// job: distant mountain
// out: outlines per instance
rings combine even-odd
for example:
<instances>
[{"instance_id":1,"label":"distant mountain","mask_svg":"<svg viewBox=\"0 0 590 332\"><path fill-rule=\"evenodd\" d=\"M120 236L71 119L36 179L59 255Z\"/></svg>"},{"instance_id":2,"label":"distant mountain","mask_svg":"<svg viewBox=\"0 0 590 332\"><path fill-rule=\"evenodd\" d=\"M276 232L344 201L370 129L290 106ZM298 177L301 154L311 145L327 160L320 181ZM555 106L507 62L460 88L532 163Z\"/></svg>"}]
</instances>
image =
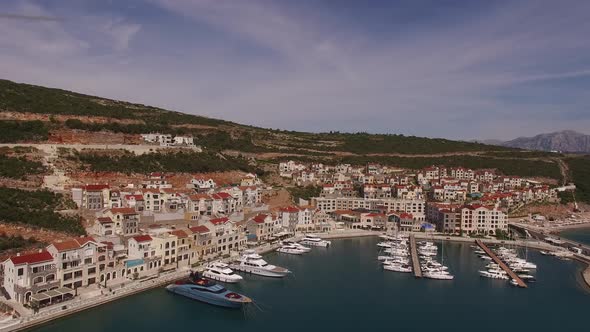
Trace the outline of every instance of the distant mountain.
<instances>
[{"instance_id":1,"label":"distant mountain","mask_svg":"<svg viewBox=\"0 0 590 332\"><path fill-rule=\"evenodd\" d=\"M590 153L590 135L586 135L581 133L569 130L543 134L532 137L520 137L510 141L499 143L502 146L533 150L571 152L586 153Z\"/></svg>"}]
</instances>

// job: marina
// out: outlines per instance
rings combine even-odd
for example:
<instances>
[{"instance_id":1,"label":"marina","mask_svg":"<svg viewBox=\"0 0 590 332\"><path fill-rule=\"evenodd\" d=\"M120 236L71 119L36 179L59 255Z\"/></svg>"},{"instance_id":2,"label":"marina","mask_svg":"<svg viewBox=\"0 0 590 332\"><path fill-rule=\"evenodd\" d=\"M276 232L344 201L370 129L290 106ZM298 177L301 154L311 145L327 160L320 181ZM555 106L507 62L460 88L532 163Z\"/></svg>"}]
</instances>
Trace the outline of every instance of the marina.
<instances>
[{"instance_id":1,"label":"marina","mask_svg":"<svg viewBox=\"0 0 590 332\"><path fill-rule=\"evenodd\" d=\"M410 235L410 246L412 262L413 267L414 275L417 278L422 278L422 272L420 266L418 255L416 247L416 240L414 235Z\"/></svg>"},{"instance_id":2,"label":"marina","mask_svg":"<svg viewBox=\"0 0 590 332\"><path fill-rule=\"evenodd\" d=\"M281 325L284 331L304 331L311 320L319 328L347 331L362 329L382 329L393 324L399 329L414 329L418 320L422 329L437 329L459 331L471 331L476 323L478 331L495 331L498 327L493 324L479 324L493 315L503 316L507 312L519 312L519 319L511 322L511 330L553 331L557 329L574 329L585 323L585 311L590 304L590 300L575 278L582 265L574 261L563 261L531 251L528 256L539 265L538 281L524 293L506 283L481 278L476 274L482 262L472 251L469 244L444 242L445 263L453 269L454 282L441 282L424 278L416 279L405 273L383 273L375 256L376 244L381 241L375 237L333 240L331 248L315 248L306 255L298 256L271 252L264 256L265 261L293 270L294 278L275 279L246 274L242 282L227 287L252 299L262 308L245 313L240 310L227 310L168 293L162 287L53 322L34 331L63 332L78 331L82 324L87 332L141 330L145 331L180 330L187 326L198 326L202 329L239 329L243 331L270 331ZM455 311L462 312L464 324L456 324ZM555 308L555 301L567 301L567 308ZM429 320L421 319L423 312L428 312ZM434 243L442 250L443 243ZM359 316L373 318L359 320ZM476 302L475 298L486 298Z\"/></svg>"},{"instance_id":3,"label":"marina","mask_svg":"<svg viewBox=\"0 0 590 332\"><path fill-rule=\"evenodd\" d=\"M479 247L505 272L508 274L511 279L515 281L518 286L522 288L526 288L528 287L526 283L505 263L493 252L479 239L475 241ZM496 273L494 276L502 275L496 271Z\"/></svg>"}]
</instances>

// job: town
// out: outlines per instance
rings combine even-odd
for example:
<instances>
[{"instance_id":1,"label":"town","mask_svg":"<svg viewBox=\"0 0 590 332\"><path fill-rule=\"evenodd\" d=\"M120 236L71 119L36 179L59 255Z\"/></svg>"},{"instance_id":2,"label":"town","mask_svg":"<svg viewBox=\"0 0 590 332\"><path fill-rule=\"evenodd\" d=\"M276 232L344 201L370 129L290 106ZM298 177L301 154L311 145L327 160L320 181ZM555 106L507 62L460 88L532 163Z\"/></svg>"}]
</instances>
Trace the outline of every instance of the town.
<instances>
[{"instance_id":1,"label":"town","mask_svg":"<svg viewBox=\"0 0 590 332\"><path fill-rule=\"evenodd\" d=\"M237 255L242 250L273 242L296 234L311 233L342 233L358 231L372 231L378 234L392 231L438 233L460 236L496 236L503 239L508 233L508 212L534 202L557 202L557 191L568 189L548 185L530 179L502 175L492 169L473 170L459 167L433 166L418 170L407 170L370 163L364 166L345 164L330 166L317 163L308 164L289 161L279 163L277 173L290 186L321 188L319 195L281 206L273 206L263 203L263 197L271 195L275 189L265 183L255 174L244 174L238 184L219 184L209 177L194 177L182 187L174 187L167 179L169 174L153 173L137 183L114 187L106 183L95 183L71 187L71 197L81 213L91 219L88 235L67 241L56 241L38 252L13 256L2 263L5 297L34 310L71 299L77 294L92 297L134 281L149 280L167 272L186 270L205 262Z\"/></svg>"}]
</instances>

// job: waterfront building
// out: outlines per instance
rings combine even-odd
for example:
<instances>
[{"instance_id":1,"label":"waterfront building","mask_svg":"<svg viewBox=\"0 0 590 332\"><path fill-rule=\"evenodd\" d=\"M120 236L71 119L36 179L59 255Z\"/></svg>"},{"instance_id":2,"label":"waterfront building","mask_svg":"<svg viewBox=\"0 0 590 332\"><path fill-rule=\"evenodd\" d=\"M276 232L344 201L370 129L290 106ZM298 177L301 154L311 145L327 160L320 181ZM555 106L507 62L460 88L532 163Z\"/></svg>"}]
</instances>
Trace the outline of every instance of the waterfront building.
<instances>
[{"instance_id":1,"label":"waterfront building","mask_svg":"<svg viewBox=\"0 0 590 332\"><path fill-rule=\"evenodd\" d=\"M60 287L60 281L57 277L57 267L53 256L47 251L41 250L41 252L23 255L18 254L9 258L2 263L3 271L3 287L8 295L8 298L24 304L29 302L32 295L49 291Z\"/></svg>"}]
</instances>

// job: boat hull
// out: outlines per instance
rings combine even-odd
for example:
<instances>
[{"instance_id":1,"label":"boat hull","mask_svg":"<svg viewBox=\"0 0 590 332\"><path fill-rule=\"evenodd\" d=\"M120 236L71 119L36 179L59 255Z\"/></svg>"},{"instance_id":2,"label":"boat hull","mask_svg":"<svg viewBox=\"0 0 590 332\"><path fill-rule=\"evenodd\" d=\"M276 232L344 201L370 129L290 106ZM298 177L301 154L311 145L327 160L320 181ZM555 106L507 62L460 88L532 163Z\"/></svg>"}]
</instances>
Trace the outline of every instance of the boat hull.
<instances>
[{"instance_id":1,"label":"boat hull","mask_svg":"<svg viewBox=\"0 0 590 332\"><path fill-rule=\"evenodd\" d=\"M282 278L288 275L291 272L285 269L277 270L270 270L254 267L245 266L236 264L230 264L230 268L234 270L261 276L277 278Z\"/></svg>"},{"instance_id":2,"label":"boat hull","mask_svg":"<svg viewBox=\"0 0 590 332\"><path fill-rule=\"evenodd\" d=\"M205 278L221 282L226 283L238 283L243 278L228 278L214 274L215 273L204 272L203 275Z\"/></svg>"},{"instance_id":3,"label":"boat hull","mask_svg":"<svg viewBox=\"0 0 590 332\"><path fill-rule=\"evenodd\" d=\"M169 292L189 298L198 301L217 306L227 308L238 309L244 306L244 302L233 301L226 299L223 295L204 292L199 292L191 291L189 287L185 287L174 285L170 285L166 287Z\"/></svg>"}]
</instances>

